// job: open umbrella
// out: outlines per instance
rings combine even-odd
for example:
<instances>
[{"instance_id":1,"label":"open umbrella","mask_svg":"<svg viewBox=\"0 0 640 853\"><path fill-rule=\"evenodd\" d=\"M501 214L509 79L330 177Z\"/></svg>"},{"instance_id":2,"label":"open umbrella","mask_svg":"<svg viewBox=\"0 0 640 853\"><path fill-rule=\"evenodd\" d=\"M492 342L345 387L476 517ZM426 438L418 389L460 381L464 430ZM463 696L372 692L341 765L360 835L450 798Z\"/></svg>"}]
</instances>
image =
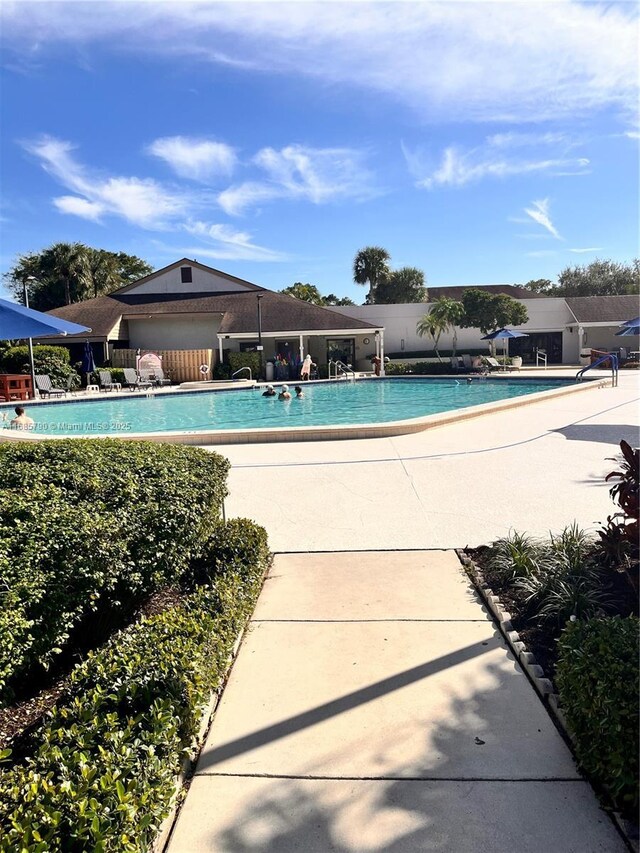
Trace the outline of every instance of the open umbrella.
<instances>
[{"instance_id":1,"label":"open umbrella","mask_svg":"<svg viewBox=\"0 0 640 853\"><path fill-rule=\"evenodd\" d=\"M504 361L504 367L506 371L506 361L508 350L508 340L514 338L526 337L528 335L524 333L504 328L496 330L481 338L483 340L490 340L503 339L507 341L507 345L505 346L503 355Z\"/></svg>"},{"instance_id":2,"label":"open umbrella","mask_svg":"<svg viewBox=\"0 0 640 853\"><path fill-rule=\"evenodd\" d=\"M35 372L31 342L31 338L65 336L69 334L77 334L91 332L90 328L61 319L52 315L43 313L0 298L0 340L29 339L29 352L33 392L35 396Z\"/></svg>"},{"instance_id":3,"label":"open umbrella","mask_svg":"<svg viewBox=\"0 0 640 853\"><path fill-rule=\"evenodd\" d=\"M631 336L640 334L640 316L633 319L622 323L619 331L614 334L617 336Z\"/></svg>"}]
</instances>

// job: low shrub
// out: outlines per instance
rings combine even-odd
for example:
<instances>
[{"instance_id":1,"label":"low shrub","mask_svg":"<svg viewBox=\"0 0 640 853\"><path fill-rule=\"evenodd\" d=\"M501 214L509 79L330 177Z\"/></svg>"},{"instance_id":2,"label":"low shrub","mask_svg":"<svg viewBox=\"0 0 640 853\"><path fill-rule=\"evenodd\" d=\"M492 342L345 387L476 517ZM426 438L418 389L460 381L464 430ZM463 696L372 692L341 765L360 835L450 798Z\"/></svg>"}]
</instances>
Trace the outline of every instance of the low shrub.
<instances>
[{"instance_id":1,"label":"low shrub","mask_svg":"<svg viewBox=\"0 0 640 853\"><path fill-rule=\"evenodd\" d=\"M142 598L162 586L174 584L186 573L219 522L229 462L220 455L192 447L136 442L86 439L0 445L0 462L5 473L0 488L0 610L11 615L0 618L0 704L12 699L14 687L48 666L59 652L94 644L117 617L134 608Z\"/></svg>"},{"instance_id":2,"label":"low shrub","mask_svg":"<svg viewBox=\"0 0 640 853\"><path fill-rule=\"evenodd\" d=\"M181 606L143 620L115 636L103 649L91 655L73 671L68 697L53 712L50 720L31 737L32 752L22 763L0 774L0 851L147 851L169 809L174 789L174 778L195 737L198 723L211 691L222 685L233 643L252 612L269 559L264 531L244 519L218 526L208 542L209 554L219 571L211 569L212 581L191 594ZM215 544L229 542L226 556L215 553Z\"/></svg>"},{"instance_id":3,"label":"low shrub","mask_svg":"<svg viewBox=\"0 0 640 853\"><path fill-rule=\"evenodd\" d=\"M231 377L231 367L227 364L221 363L217 363L213 369L212 378L218 380L229 380Z\"/></svg>"},{"instance_id":4,"label":"low shrub","mask_svg":"<svg viewBox=\"0 0 640 853\"><path fill-rule=\"evenodd\" d=\"M414 372L414 366L403 362L391 362L385 365L385 374L389 376L406 375L412 375Z\"/></svg>"},{"instance_id":5,"label":"low shrub","mask_svg":"<svg viewBox=\"0 0 640 853\"><path fill-rule=\"evenodd\" d=\"M574 735L576 754L581 765L614 807L637 816L638 802L638 711L639 675L638 658L639 622L636 617L616 617L570 622L560 637L556 679L562 706L569 726Z\"/></svg>"},{"instance_id":6,"label":"low shrub","mask_svg":"<svg viewBox=\"0 0 640 853\"><path fill-rule=\"evenodd\" d=\"M231 374L244 367L250 367L253 378L257 378L260 373L261 356L260 352L244 352L228 351L227 356Z\"/></svg>"},{"instance_id":7,"label":"low shrub","mask_svg":"<svg viewBox=\"0 0 640 853\"><path fill-rule=\"evenodd\" d=\"M68 348L52 346L36 345L33 347L34 357L34 367L36 375L42 374L47 375L51 378L54 387L66 387L68 377L75 373L70 364L70 356ZM0 364L0 372L30 374L29 350L27 346L22 345L8 348L3 352Z\"/></svg>"}]
</instances>

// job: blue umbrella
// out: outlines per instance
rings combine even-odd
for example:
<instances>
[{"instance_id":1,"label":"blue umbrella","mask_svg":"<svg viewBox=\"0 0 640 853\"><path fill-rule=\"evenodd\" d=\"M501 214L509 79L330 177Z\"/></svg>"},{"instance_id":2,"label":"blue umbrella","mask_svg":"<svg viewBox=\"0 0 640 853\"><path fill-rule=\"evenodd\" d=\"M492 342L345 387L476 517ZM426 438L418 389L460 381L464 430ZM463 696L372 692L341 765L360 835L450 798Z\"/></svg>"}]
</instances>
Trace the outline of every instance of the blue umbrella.
<instances>
[{"instance_id":1,"label":"blue umbrella","mask_svg":"<svg viewBox=\"0 0 640 853\"><path fill-rule=\"evenodd\" d=\"M81 368L81 371L86 374L90 374L94 372L96 368L92 348L90 342L86 341L83 353Z\"/></svg>"},{"instance_id":2,"label":"blue umbrella","mask_svg":"<svg viewBox=\"0 0 640 853\"><path fill-rule=\"evenodd\" d=\"M615 333L615 336L619 336L623 337L628 336L638 336L640 333L640 327L629 326L625 326L619 331Z\"/></svg>"},{"instance_id":3,"label":"blue umbrella","mask_svg":"<svg viewBox=\"0 0 640 853\"><path fill-rule=\"evenodd\" d=\"M90 332L91 329L78 324L63 320L53 315L43 313L0 298L0 340L7 340L46 337L52 337L60 335L75 334Z\"/></svg>"},{"instance_id":4,"label":"blue umbrella","mask_svg":"<svg viewBox=\"0 0 640 853\"><path fill-rule=\"evenodd\" d=\"M490 340L503 339L507 340L514 338L526 337L528 334L504 328L496 330L481 338L483 340ZM508 343L504 350L504 366L506 371L506 360L508 348Z\"/></svg>"},{"instance_id":5,"label":"blue umbrella","mask_svg":"<svg viewBox=\"0 0 640 853\"><path fill-rule=\"evenodd\" d=\"M31 338L65 336L69 334L77 334L91 332L90 328L66 321L52 315L43 313L0 298L0 340L28 339L33 392L35 395L35 372L31 342Z\"/></svg>"}]
</instances>

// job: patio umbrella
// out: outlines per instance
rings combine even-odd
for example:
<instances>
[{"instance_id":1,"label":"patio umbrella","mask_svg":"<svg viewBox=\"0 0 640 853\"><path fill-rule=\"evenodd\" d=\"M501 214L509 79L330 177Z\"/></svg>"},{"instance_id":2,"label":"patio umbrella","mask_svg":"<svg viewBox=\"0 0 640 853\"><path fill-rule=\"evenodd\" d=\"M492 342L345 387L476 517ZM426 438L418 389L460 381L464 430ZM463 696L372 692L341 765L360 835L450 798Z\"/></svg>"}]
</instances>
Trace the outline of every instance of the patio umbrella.
<instances>
[{"instance_id":1,"label":"patio umbrella","mask_svg":"<svg viewBox=\"0 0 640 853\"><path fill-rule=\"evenodd\" d=\"M0 340L29 339L29 353L33 392L35 396L35 373L31 343L31 338L65 336L69 334L77 334L91 332L90 328L66 321L52 315L43 313L0 298Z\"/></svg>"},{"instance_id":2,"label":"patio umbrella","mask_svg":"<svg viewBox=\"0 0 640 853\"><path fill-rule=\"evenodd\" d=\"M617 336L631 336L640 334L640 316L633 319L622 323L619 331L614 334Z\"/></svg>"},{"instance_id":3,"label":"patio umbrella","mask_svg":"<svg viewBox=\"0 0 640 853\"><path fill-rule=\"evenodd\" d=\"M493 340L502 339L507 341L503 354L504 363L504 367L506 371L506 361L508 350L508 340L514 338L526 337L528 335L524 333L504 328L496 330L481 338L483 340Z\"/></svg>"},{"instance_id":4,"label":"patio umbrella","mask_svg":"<svg viewBox=\"0 0 640 853\"><path fill-rule=\"evenodd\" d=\"M82 358L81 372L88 375L94 372L96 368L92 348L90 342L86 340ZM89 378L87 375L87 386L89 383Z\"/></svg>"}]
</instances>

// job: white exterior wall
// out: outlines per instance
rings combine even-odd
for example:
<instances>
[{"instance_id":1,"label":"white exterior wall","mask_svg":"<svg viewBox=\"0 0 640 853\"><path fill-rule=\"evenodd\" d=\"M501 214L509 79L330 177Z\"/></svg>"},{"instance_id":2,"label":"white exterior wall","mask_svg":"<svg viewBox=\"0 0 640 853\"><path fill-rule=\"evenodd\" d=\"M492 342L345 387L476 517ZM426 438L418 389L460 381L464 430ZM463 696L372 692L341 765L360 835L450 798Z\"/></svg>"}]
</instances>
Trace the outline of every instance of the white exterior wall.
<instances>
[{"instance_id":1,"label":"white exterior wall","mask_svg":"<svg viewBox=\"0 0 640 853\"><path fill-rule=\"evenodd\" d=\"M185 314L176 315L155 316L151 318L136 318L128 320L129 334L129 344L130 348L174 350L209 349L217 350L218 343L217 334L222 319L220 314Z\"/></svg>"},{"instance_id":2,"label":"white exterior wall","mask_svg":"<svg viewBox=\"0 0 640 853\"><path fill-rule=\"evenodd\" d=\"M431 349L433 345L431 338L417 336L416 324L430 308L431 303L410 303L406 304L350 306L336 307L332 309L352 317L385 327L385 352L420 351ZM579 346L577 333L567 329L567 325L575 321L563 298L544 297L539 299L522 300L529 316L528 322L516 328L524 332L563 332L563 363L577 363ZM480 330L457 328L458 352L462 353L466 349L481 349L488 346L488 342L482 341ZM438 348L445 350L452 348L452 333L441 335ZM501 348L499 340L496 347Z\"/></svg>"},{"instance_id":3,"label":"white exterior wall","mask_svg":"<svg viewBox=\"0 0 640 853\"><path fill-rule=\"evenodd\" d=\"M246 291L252 289L232 280L201 269L195 266L191 266L192 274L192 283L181 283L181 267L190 266L187 262L180 266L166 272L150 280L130 289L127 293L146 294L171 293L198 293L235 292Z\"/></svg>"}]
</instances>

